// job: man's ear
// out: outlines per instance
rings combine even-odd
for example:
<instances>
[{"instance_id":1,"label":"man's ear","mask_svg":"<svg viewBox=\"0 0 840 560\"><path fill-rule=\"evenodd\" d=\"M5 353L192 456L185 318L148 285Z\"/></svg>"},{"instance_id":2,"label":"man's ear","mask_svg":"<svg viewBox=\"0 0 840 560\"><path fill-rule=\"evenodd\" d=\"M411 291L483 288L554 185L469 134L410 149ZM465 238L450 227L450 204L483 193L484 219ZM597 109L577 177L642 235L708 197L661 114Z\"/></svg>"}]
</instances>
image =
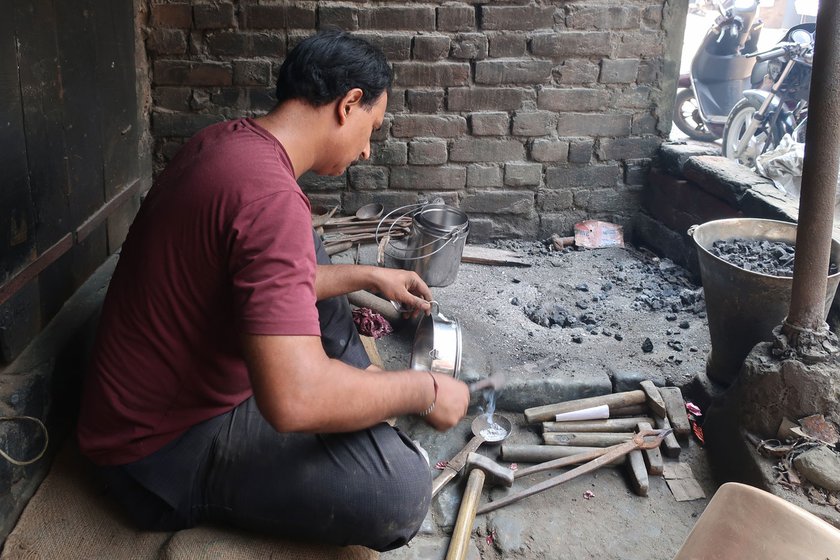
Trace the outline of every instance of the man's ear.
<instances>
[{"instance_id":1,"label":"man's ear","mask_svg":"<svg viewBox=\"0 0 840 560\"><path fill-rule=\"evenodd\" d=\"M337 105L337 108L339 124L343 125L350 113L352 111L360 107L363 95L363 91L359 88L352 88L340 99Z\"/></svg>"}]
</instances>

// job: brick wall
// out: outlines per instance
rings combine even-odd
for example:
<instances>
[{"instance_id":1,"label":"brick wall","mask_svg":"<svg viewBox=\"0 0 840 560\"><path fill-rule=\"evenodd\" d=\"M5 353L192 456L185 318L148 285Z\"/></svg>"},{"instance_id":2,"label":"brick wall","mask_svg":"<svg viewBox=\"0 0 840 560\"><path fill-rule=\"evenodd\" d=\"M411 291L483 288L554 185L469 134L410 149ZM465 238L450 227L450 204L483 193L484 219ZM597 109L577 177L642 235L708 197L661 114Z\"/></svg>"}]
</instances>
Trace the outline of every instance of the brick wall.
<instances>
[{"instance_id":1,"label":"brick wall","mask_svg":"<svg viewBox=\"0 0 840 560\"><path fill-rule=\"evenodd\" d=\"M544 236L554 232L568 234L576 220L590 216L630 224L652 158L668 129L688 0L609 0L414 2L328 1L280 2L269 0L151 0L146 42L152 77L152 132L156 140L155 158L159 169L188 137L208 124L227 118L264 113L273 107L272 85L285 53L320 26L333 25L357 33L383 48L393 65L395 81L384 127L375 135L371 159L354 166L339 178L303 177L301 182L315 205L341 205L345 212L371 201L384 202L389 209L438 195L470 214L473 239Z\"/></svg>"}]
</instances>

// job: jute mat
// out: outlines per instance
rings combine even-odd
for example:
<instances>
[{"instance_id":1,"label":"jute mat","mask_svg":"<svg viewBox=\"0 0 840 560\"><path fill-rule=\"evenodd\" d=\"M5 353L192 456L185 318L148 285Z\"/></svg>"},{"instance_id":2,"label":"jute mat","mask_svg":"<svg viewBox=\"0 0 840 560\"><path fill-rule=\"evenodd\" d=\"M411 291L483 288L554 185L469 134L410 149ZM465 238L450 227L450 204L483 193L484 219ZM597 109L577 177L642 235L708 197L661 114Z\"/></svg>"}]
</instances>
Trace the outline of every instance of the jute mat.
<instances>
[{"instance_id":1,"label":"jute mat","mask_svg":"<svg viewBox=\"0 0 840 560\"><path fill-rule=\"evenodd\" d=\"M0 560L228 560L274 559L295 560L377 560L378 553L359 546L343 547L301 543L222 528L202 527L176 532L145 532L134 529L115 504L108 499L103 486L97 482L73 443L68 442L56 458L49 473L23 512L16 526L8 537L0 555Z\"/></svg>"}]
</instances>

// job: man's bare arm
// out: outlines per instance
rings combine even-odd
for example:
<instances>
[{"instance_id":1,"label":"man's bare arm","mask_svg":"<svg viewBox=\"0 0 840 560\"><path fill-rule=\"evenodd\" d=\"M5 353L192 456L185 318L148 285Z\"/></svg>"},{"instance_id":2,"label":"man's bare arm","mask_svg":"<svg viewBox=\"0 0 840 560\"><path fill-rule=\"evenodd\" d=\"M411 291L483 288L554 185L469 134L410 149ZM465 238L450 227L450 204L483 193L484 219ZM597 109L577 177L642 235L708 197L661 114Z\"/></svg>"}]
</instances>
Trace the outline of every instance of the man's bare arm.
<instances>
[{"instance_id":1,"label":"man's bare arm","mask_svg":"<svg viewBox=\"0 0 840 560\"><path fill-rule=\"evenodd\" d=\"M325 355L319 338L312 336L280 336L244 335L242 341L257 404L262 414L278 431L323 433L352 431L369 427L389 417L422 412L435 402L434 411L424 419L438 430L448 429L465 415L469 401L469 393L466 384L444 375L434 375L434 381L429 373L416 371L376 372L357 369ZM435 398L435 383L439 386Z\"/></svg>"},{"instance_id":2,"label":"man's bare arm","mask_svg":"<svg viewBox=\"0 0 840 560\"><path fill-rule=\"evenodd\" d=\"M430 308L428 301L432 300L432 294L428 287L415 272L364 265L317 265L315 286L317 299L320 300L360 290L371 290L382 294L385 298L399 302L412 309L417 308L427 312Z\"/></svg>"}]
</instances>

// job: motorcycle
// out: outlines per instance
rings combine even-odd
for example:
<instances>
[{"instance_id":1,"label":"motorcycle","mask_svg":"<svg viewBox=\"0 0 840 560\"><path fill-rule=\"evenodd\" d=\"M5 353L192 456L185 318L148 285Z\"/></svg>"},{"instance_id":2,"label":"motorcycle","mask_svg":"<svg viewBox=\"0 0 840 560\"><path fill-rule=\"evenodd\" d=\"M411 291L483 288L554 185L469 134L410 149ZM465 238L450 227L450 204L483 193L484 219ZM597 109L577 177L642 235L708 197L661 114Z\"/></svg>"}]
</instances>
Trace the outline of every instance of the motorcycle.
<instances>
[{"instance_id":1,"label":"motorcycle","mask_svg":"<svg viewBox=\"0 0 840 560\"><path fill-rule=\"evenodd\" d=\"M712 141L721 137L727 116L746 88L759 86L765 72L761 69L755 72L756 61L741 54L755 51L764 23L756 18L759 0L736 0L726 9L722 3L716 3L720 14L704 37L692 61L689 73L681 75L679 79L673 121L680 130L691 138L703 141Z\"/></svg>"},{"instance_id":2,"label":"motorcycle","mask_svg":"<svg viewBox=\"0 0 840 560\"><path fill-rule=\"evenodd\" d=\"M815 24L807 23L792 27L775 47L767 51L748 55L758 61L768 62L768 76L772 83L769 91L754 89L744 91L742 99L735 104L728 116L723 133L722 152L725 157L736 160L743 165L754 168L757 156L776 147L786 134L790 134L796 142L804 142L812 67Z\"/></svg>"}]
</instances>

